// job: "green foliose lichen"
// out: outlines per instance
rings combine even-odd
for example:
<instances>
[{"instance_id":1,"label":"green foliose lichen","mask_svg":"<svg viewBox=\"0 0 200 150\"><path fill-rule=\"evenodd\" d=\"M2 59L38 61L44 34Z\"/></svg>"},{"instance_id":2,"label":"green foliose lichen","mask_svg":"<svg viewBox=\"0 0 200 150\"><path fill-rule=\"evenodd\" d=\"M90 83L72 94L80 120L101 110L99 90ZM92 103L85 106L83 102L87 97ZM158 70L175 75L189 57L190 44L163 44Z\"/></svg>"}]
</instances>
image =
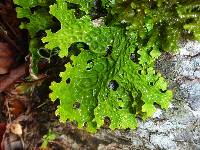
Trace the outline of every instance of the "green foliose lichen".
<instances>
[{"instance_id":1,"label":"green foliose lichen","mask_svg":"<svg viewBox=\"0 0 200 150\"><path fill-rule=\"evenodd\" d=\"M156 72L154 68L155 61L160 55L162 50L167 51L175 51L178 47L178 42L182 34L188 31L193 34L195 39L200 40L200 16L199 18L200 5L200 1L172 0L167 1L161 0L118 0L91 0L87 1L83 0L57 0L54 4L50 6L50 14L56 18L61 24L60 30L53 32L50 30L46 30L46 37L42 37L42 42L45 43L45 48L52 50L59 47L59 56L62 58L66 56L71 60L65 65L66 70L59 75L62 79L59 83L53 82L50 87L52 91L50 97L53 101L59 98L60 104L56 112L60 117L60 121L64 122L67 120L76 121L79 128L86 128L89 132L94 132L105 124L105 118L110 120L109 127L112 129L122 129L129 128L133 129L137 127L136 117L140 117L144 119L151 117L156 110L154 103L158 104L164 109L168 108L173 92L167 89L167 84L161 74ZM37 32L29 27L30 32Z\"/></svg>"},{"instance_id":2,"label":"green foliose lichen","mask_svg":"<svg viewBox=\"0 0 200 150\"><path fill-rule=\"evenodd\" d=\"M31 60L32 62L32 69L34 73L38 73L38 69L37 65L39 61L41 58L38 53L38 51L43 45L41 41L42 35L39 34L43 32L46 30L51 28L55 24L53 20L53 16L49 14L49 5L54 3L54 0L14 0L14 3L19 7L16 7L17 15L17 17L23 19L23 20L20 26L21 29L28 29L31 40L30 38L29 50L31 54L32 58Z\"/></svg>"},{"instance_id":3,"label":"green foliose lichen","mask_svg":"<svg viewBox=\"0 0 200 150\"><path fill-rule=\"evenodd\" d=\"M137 125L136 116L140 115L144 118L151 116L155 111L154 102L158 103L163 109L168 107L172 95L171 91L164 91L167 89L167 85L161 75L156 73L153 68L155 60L160 55L159 48L159 44L157 34L153 34L145 46L140 47L138 52L136 44L138 39L137 34L128 34L125 29L119 26L109 26L103 25L97 28L92 22L89 15L85 15L79 19L75 18L75 9L66 9L68 4L64 1L57 1L57 4L52 5L50 8L50 13L56 17L61 23L61 28L58 32L54 33L47 31L47 36L43 38L43 42L47 42L46 48L51 49L58 47L60 48L59 56L62 57L69 55L70 51L67 49L74 43L85 43L89 48L88 50L83 48L78 56L71 55L72 63L66 64L66 71L60 74L62 81L59 83L53 82L50 88L53 92L49 95L52 100L60 99L60 104L55 114L59 115L61 121L65 121L68 119L77 121L79 129L86 125L87 131L94 131L99 128L104 124L104 118L108 117L111 122L109 127L112 129L121 128L123 129L128 128L134 129ZM140 56L138 62L134 62L136 58L131 59L137 52ZM142 108L137 109L138 105Z\"/></svg>"}]
</instances>

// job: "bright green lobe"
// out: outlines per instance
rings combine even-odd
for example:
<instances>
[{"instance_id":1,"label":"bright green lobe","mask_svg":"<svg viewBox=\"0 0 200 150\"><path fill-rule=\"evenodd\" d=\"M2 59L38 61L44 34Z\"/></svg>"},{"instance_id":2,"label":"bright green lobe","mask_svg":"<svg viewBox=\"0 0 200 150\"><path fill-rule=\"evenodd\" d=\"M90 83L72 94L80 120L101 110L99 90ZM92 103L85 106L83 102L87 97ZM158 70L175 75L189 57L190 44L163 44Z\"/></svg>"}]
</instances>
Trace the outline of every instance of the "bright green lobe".
<instances>
[{"instance_id":1,"label":"bright green lobe","mask_svg":"<svg viewBox=\"0 0 200 150\"><path fill-rule=\"evenodd\" d=\"M49 89L53 90L49 97L53 100L60 99L60 104L57 110L56 114L60 116L60 121L65 121L68 119L71 121L76 121L79 128L83 128L84 125L88 131L93 132L104 124L104 120L107 116L110 120L110 129L122 128L121 129L129 128L133 129L137 127L137 123L136 118L137 114L143 115L144 119L152 115L155 111L154 102L158 103L162 108L166 109L173 94L169 91L165 91L167 87L166 83L160 75L157 75L153 69L155 59L160 55L159 50L156 46L151 46L155 41L150 41L148 46L140 48L144 50L137 52L142 55L138 63L134 63L130 58L131 53L134 53L135 49L136 38L133 33L132 36L127 36L124 30L118 27L113 26L107 27L108 26L95 27L87 15L77 20L74 14L74 10L67 9L67 3L61 0L57 0L57 4L51 5L50 10L51 14L57 18L61 23L61 29L55 33L47 30L47 36L43 38L43 42L47 42L46 48L52 49L56 47L60 48L59 56L62 57L69 55L69 47L73 44L77 42L85 43L89 46L89 50L81 49L81 53L77 56L71 55L72 64L68 63L66 65L66 71L60 74L62 81L59 83L53 82ZM140 112L136 107L141 107ZM156 36L151 39L156 40ZM110 48L110 53L106 52ZM162 88L164 92L160 92ZM116 82L114 85L112 81Z\"/></svg>"},{"instance_id":2,"label":"bright green lobe","mask_svg":"<svg viewBox=\"0 0 200 150\"><path fill-rule=\"evenodd\" d=\"M29 20L28 22L25 22L20 25L20 28L23 29L28 29L29 33L32 38L35 36L38 31L44 30L50 27L53 22L52 21L52 16L49 15L48 10L48 4L49 6L52 2L53 4L53 0L43 0L45 1L39 0L14 0L14 3L20 6L16 8L17 13L17 17L20 18L25 18ZM32 12L31 13L31 8L36 8L37 5L38 7L39 5L40 9L36 9Z\"/></svg>"},{"instance_id":3,"label":"bright green lobe","mask_svg":"<svg viewBox=\"0 0 200 150\"><path fill-rule=\"evenodd\" d=\"M49 13L49 5L53 3L55 1L53 0L14 0L14 3L19 7L16 7L17 17L23 19L25 19L26 20L22 22L20 26L21 29L27 29L31 38L29 45L29 50L31 54L31 62L32 70L34 73L38 73L38 66L37 68L38 63L40 60L41 59L38 53L39 48L41 48L42 43L39 37L41 33L39 33L51 27L52 27L53 23L52 17Z\"/></svg>"}]
</instances>

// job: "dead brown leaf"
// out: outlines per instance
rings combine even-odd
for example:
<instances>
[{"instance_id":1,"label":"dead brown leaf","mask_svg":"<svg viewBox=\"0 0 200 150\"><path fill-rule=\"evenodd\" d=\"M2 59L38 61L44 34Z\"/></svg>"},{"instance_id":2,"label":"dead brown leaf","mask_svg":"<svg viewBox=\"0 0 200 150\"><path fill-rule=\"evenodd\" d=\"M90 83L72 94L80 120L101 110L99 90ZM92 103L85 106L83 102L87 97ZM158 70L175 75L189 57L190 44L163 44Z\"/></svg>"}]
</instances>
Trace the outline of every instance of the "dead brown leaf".
<instances>
[{"instance_id":1,"label":"dead brown leaf","mask_svg":"<svg viewBox=\"0 0 200 150\"><path fill-rule=\"evenodd\" d=\"M1 76L0 79L0 92L2 92L8 88L10 86L17 80L22 77L26 75L28 71L28 66L24 64L20 66L10 71L11 72L7 75Z\"/></svg>"}]
</instances>

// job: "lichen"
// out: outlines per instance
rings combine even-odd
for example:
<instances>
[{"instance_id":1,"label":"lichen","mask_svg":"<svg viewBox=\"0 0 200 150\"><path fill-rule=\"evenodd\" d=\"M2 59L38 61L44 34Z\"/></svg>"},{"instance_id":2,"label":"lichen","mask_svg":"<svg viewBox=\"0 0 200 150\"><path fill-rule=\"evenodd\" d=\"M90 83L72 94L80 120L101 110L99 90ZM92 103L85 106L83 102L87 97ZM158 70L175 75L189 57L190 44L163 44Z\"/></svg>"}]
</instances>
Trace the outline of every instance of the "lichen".
<instances>
[{"instance_id":1,"label":"lichen","mask_svg":"<svg viewBox=\"0 0 200 150\"><path fill-rule=\"evenodd\" d=\"M45 43L45 48L51 50L59 48L59 54L60 58L69 57L71 61L66 64L66 70L59 75L62 79L60 83L52 82L50 88L52 91L50 97L53 101L59 98L60 102L56 114L60 116L60 121L64 121L68 120L77 122L79 128L85 128L92 133L105 124L105 117L110 121L109 127L112 129L120 128L121 129L129 128L133 129L137 127L136 116L145 119L153 115L156 110L154 104L158 104L165 110L168 106L172 97L172 92L167 89L167 84L161 74L155 72L154 67L155 60L160 56L162 50L167 51L173 51L177 50L177 44L182 34L187 30L193 34L194 38L199 40L200 31L198 26L200 21L199 14L200 5L199 1L173 0L166 1L162 0L144 0L140 1L134 0L133 1L125 0L116 1L110 0L92 0L88 1L72 0L57 0L54 4L50 6L50 14L56 18L61 24L61 28L57 31L46 30L46 36L42 38L42 42ZM101 20L101 24L95 25L93 21L97 21ZM32 28L24 27L30 30ZM34 30L30 32L38 32Z\"/></svg>"}]
</instances>

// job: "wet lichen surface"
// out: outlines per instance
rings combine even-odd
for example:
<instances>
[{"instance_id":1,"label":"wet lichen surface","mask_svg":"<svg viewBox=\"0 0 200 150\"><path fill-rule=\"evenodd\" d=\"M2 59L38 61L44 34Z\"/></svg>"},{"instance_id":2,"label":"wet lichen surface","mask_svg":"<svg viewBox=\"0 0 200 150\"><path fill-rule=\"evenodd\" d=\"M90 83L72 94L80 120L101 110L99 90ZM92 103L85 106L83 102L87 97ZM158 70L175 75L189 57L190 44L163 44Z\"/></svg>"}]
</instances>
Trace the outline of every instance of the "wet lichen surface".
<instances>
[{"instance_id":1,"label":"wet lichen surface","mask_svg":"<svg viewBox=\"0 0 200 150\"><path fill-rule=\"evenodd\" d=\"M57 133L57 138L54 140L49 142L49 147L56 148L77 150L78 149L90 150L95 149L102 150L109 149L114 149L118 150L123 149L142 149L146 150L167 149L171 150L178 149L184 149L188 150L192 149L197 150L200 148L200 107L199 102L200 98L199 93L199 79L195 73L199 67L199 59L198 61L200 49L200 43L188 40L188 41L180 41L180 52L174 55L167 53L162 55L158 60L156 64L156 70L159 70L169 82L170 87L174 92L174 96L169 109L165 111L157 107L157 110L152 119L150 119L145 122L138 120L139 126L135 131L127 130L126 131L118 130L112 131L107 128L101 128L96 134L92 135L82 130L77 129L74 125L68 122L67 124L59 124L57 121L46 126L47 128L51 128L54 133ZM185 62L189 63L191 65L186 65Z\"/></svg>"},{"instance_id":2,"label":"wet lichen surface","mask_svg":"<svg viewBox=\"0 0 200 150\"><path fill-rule=\"evenodd\" d=\"M179 40L186 35L192 37L193 39L200 40L199 33L200 15L199 17L200 5L198 0L191 1L185 0L171 0L167 1L161 0L138 1L134 0L121 0L117 1L109 0L91 0L87 1L69 0L47 0L43 1L31 0L14 0L18 17L22 19L20 28L29 30L30 72L30 76L34 78L45 72L50 77L48 83L53 82L48 85L51 91L44 92L51 95L44 97L48 102L43 104L39 107L38 111L42 110L41 116L38 117L38 121L44 128L41 132L47 132L46 128L50 128L49 133L42 138L48 142L49 135L49 146L66 149L158 149L177 149L198 148L199 136L198 126L199 122L199 55L198 43L193 43L190 41L184 41L180 43L180 54L175 55L171 54L165 54L161 55L163 51L174 52L179 50ZM42 73L38 65L42 59L50 62L58 60L53 56L55 55L68 60L61 66L66 68L59 70L56 63ZM56 114L59 118L60 124L55 116L53 117L44 110L49 106L56 110ZM50 70L57 70L56 73L62 72L56 79L50 79L53 74ZM53 101L55 101L55 105L50 105L49 98ZM174 98L170 105L172 97L172 91L174 94ZM52 117L52 123L47 121ZM169 110L162 110L167 108L170 106ZM168 87L166 80L170 83ZM153 120L148 118L153 116ZM39 99L43 99L41 95ZM90 134L86 131L94 133Z\"/></svg>"},{"instance_id":3,"label":"wet lichen surface","mask_svg":"<svg viewBox=\"0 0 200 150\"><path fill-rule=\"evenodd\" d=\"M139 122L139 128L135 131L128 131L124 132L120 131L111 132L110 130L102 130L94 136L98 139L103 141L107 141L107 144L99 144L98 148L99 150L108 149L152 149L167 149L171 150L180 149L192 149L196 150L200 149L200 104L200 83L199 76L200 74L196 73L200 66L200 43L194 41L186 40L180 42L180 53L172 55L168 53L161 56L156 65L157 69L163 74L170 84L170 88L174 89L174 97L171 103L169 110L164 111L158 108L152 119L150 119L146 122Z\"/></svg>"}]
</instances>

